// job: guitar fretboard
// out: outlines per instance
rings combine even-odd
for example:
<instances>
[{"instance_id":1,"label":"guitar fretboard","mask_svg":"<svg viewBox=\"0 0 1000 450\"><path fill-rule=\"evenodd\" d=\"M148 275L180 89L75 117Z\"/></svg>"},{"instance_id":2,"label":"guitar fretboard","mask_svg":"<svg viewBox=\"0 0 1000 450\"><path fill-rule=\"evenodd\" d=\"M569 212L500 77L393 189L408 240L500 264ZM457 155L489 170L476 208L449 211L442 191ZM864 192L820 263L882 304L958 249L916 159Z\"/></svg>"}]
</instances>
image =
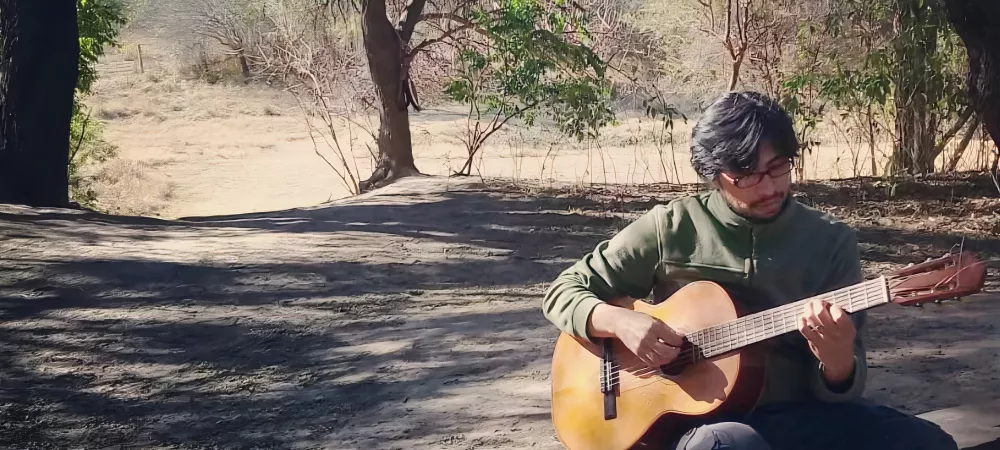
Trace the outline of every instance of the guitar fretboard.
<instances>
[{"instance_id":1,"label":"guitar fretboard","mask_svg":"<svg viewBox=\"0 0 1000 450\"><path fill-rule=\"evenodd\" d=\"M804 305L817 299L823 299L842 308L848 313L852 313L889 303L887 284L885 277L881 277L834 291L742 317L732 321L703 329L687 336L690 341L701 350L695 359L707 359L799 329L799 321L803 316Z\"/></svg>"}]
</instances>

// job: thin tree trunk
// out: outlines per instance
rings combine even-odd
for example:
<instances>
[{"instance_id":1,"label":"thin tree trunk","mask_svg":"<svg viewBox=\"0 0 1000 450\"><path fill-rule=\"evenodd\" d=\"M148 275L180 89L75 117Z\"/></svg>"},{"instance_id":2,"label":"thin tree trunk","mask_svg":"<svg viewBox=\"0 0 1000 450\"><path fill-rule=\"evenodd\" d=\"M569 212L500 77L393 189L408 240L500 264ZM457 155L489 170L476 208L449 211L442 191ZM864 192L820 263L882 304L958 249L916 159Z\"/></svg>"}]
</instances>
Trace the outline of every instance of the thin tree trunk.
<instances>
[{"instance_id":1,"label":"thin tree trunk","mask_svg":"<svg viewBox=\"0 0 1000 450\"><path fill-rule=\"evenodd\" d=\"M385 0L367 0L363 13L363 39L369 65L369 69L380 103L380 127L377 142L379 153L376 166L368 179L359 183L359 192L365 192L386 185L399 178L420 173L414 163L408 112L408 102L404 90L408 89L408 65L405 52L414 28L419 18L426 0L411 0L399 21L399 28L394 27L387 17Z\"/></svg>"},{"instance_id":2,"label":"thin tree trunk","mask_svg":"<svg viewBox=\"0 0 1000 450\"><path fill-rule=\"evenodd\" d=\"M742 64L744 56L744 52L740 52L737 56L733 61L732 66L732 71L730 81L729 80L728 91L734 91L738 83Z\"/></svg>"},{"instance_id":3,"label":"thin tree trunk","mask_svg":"<svg viewBox=\"0 0 1000 450\"><path fill-rule=\"evenodd\" d=\"M966 79L970 103L983 123L987 132L995 144L995 150L1000 156L1000 2L987 0L945 0L948 19L954 27L966 46L969 68ZM996 170L996 160L994 160L994 173Z\"/></svg>"},{"instance_id":4,"label":"thin tree trunk","mask_svg":"<svg viewBox=\"0 0 1000 450\"><path fill-rule=\"evenodd\" d=\"M978 117L973 120L966 133L956 149L951 159L948 163L947 170L949 172L954 172L963 155L976 131L980 127L981 121Z\"/></svg>"},{"instance_id":5,"label":"thin tree trunk","mask_svg":"<svg viewBox=\"0 0 1000 450\"><path fill-rule=\"evenodd\" d=\"M948 144L966 124L976 111L972 107L964 109L965 110L953 126L941 138L935 148L933 157L936 158L944 151Z\"/></svg>"},{"instance_id":6,"label":"thin tree trunk","mask_svg":"<svg viewBox=\"0 0 1000 450\"><path fill-rule=\"evenodd\" d=\"M876 149L875 132L876 124L874 118L871 104L869 104L867 108L867 117L869 131L868 139L870 154L871 176L878 177L876 155Z\"/></svg>"},{"instance_id":7,"label":"thin tree trunk","mask_svg":"<svg viewBox=\"0 0 1000 450\"><path fill-rule=\"evenodd\" d=\"M251 79L251 74L247 59L244 51L241 47L238 53L238 60L243 77L245 82Z\"/></svg>"},{"instance_id":8,"label":"thin tree trunk","mask_svg":"<svg viewBox=\"0 0 1000 450\"><path fill-rule=\"evenodd\" d=\"M931 106L940 93L926 74L928 59L936 50L937 29L926 24L929 6L918 0L897 0L898 11L897 30L897 57L895 106L897 111L896 122L897 143L892 159L892 173L906 172L910 174L921 174L933 172L934 168L933 152L937 120Z\"/></svg>"},{"instance_id":9,"label":"thin tree trunk","mask_svg":"<svg viewBox=\"0 0 1000 450\"><path fill-rule=\"evenodd\" d=\"M0 131L0 202L24 204L34 206L67 206L69 202L68 170L70 129L75 88L78 76L79 47L76 2L72 0L0 0Z\"/></svg>"}]
</instances>

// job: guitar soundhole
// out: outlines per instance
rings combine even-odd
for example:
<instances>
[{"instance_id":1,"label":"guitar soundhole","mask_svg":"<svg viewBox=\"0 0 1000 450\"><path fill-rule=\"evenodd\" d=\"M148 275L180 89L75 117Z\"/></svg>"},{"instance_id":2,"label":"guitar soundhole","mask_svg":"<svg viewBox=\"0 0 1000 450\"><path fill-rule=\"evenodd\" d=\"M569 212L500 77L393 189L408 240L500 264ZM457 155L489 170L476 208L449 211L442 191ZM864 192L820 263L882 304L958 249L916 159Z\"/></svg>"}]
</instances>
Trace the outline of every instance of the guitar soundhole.
<instances>
[{"instance_id":1,"label":"guitar soundhole","mask_svg":"<svg viewBox=\"0 0 1000 450\"><path fill-rule=\"evenodd\" d=\"M659 368L663 375L670 377L673 376L677 376L681 374L687 366L688 364L676 361L669 364L661 366Z\"/></svg>"},{"instance_id":2,"label":"guitar soundhole","mask_svg":"<svg viewBox=\"0 0 1000 450\"><path fill-rule=\"evenodd\" d=\"M700 348L687 339L685 339L678 356L675 360L668 364L660 366L659 368L663 375L668 377L681 375L687 367L705 358Z\"/></svg>"}]
</instances>

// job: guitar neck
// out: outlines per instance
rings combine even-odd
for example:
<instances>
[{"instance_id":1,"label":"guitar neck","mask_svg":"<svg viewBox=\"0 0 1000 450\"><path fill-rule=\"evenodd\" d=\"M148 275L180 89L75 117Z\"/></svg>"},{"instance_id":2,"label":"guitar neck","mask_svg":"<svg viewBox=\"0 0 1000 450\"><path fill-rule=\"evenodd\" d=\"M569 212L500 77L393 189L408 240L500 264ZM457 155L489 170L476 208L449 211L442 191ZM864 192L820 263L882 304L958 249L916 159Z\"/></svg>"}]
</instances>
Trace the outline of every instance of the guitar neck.
<instances>
[{"instance_id":1,"label":"guitar neck","mask_svg":"<svg viewBox=\"0 0 1000 450\"><path fill-rule=\"evenodd\" d=\"M690 341L701 350L702 357L706 359L727 353L799 329L799 321L803 316L803 308L806 303L819 299L837 305L850 314L889 303L890 301L887 282L884 276L834 291L742 317L738 319L703 329L687 336Z\"/></svg>"}]
</instances>

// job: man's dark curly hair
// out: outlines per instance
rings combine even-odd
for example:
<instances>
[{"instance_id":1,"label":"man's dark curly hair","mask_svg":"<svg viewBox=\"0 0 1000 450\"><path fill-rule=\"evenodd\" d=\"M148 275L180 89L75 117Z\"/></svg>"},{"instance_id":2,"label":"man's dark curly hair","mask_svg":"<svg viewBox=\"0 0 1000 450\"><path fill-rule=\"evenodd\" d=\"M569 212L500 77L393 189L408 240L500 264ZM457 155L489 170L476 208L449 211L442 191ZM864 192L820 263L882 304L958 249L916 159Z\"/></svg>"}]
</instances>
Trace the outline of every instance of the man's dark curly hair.
<instances>
[{"instance_id":1,"label":"man's dark curly hair","mask_svg":"<svg viewBox=\"0 0 1000 450\"><path fill-rule=\"evenodd\" d=\"M745 172L753 170L757 163L760 143L768 142L779 155L792 158L798 155L799 146L791 118L775 101L759 92L729 92L714 101L706 110L692 130L691 161L694 170L706 181L713 181L721 171Z\"/></svg>"}]
</instances>

